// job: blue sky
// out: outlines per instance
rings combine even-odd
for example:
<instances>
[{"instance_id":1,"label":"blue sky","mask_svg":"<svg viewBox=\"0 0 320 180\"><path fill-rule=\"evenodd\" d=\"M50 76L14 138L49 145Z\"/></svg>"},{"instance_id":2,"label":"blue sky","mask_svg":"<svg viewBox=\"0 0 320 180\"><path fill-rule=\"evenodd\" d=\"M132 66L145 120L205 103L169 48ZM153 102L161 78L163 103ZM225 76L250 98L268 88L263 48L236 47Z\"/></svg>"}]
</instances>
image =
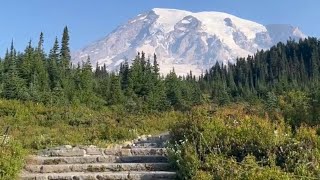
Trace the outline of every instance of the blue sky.
<instances>
[{"instance_id":1,"label":"blue sky","mask_svg":"<svg viewBox=\"0 0 320 180\"><path fill-rule=\"evenodd\" d=\"M70 44L72 50L78 49L93 41L105 36L119 25L124 23L138 14L149 10L156 7L182 9L196 12L199 11L219 11L228 13L263 24L281 23L290 24L297 26L306 34L312 36L320 37L320 0L49 0L7 0L0 3L0 54L1 56L13 38L16 48L22 51L31 38L36 43L41 30L45 34L45 46L47 50L52 46L55 35L60 39L64 25L68 25L70 32L71 39Z\"/></svg>"}]
</instances>

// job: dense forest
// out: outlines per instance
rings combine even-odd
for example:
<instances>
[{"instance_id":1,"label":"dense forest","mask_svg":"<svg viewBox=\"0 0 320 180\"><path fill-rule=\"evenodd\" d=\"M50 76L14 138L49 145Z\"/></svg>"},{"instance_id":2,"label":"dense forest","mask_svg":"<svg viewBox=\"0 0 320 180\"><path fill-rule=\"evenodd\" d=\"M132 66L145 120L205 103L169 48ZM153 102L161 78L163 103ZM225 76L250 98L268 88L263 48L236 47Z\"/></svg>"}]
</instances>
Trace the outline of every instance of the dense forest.
<instances>
[{"instance_id":1,"label":"dense forest","mask_svg":"<svg viewBox=\"0 0 320 180\"><path fill-rule=\"evenodd\" d=\"M172 150L170 157L181 179L302 179L306 177L320 178L319 144L320 124L320 41L315 38L308 38L297 42L290 40L285 44L279 43L268 50L257 51L253 56L238 58L236 64L217 64L198 77L190 73L182 77L176 75L174 69L167 75L161 75L157 55L148 58L144 52L137 53L136 57L127 57L133 59L130 65L127 60L121 64L118 72L109 72L106 65L92 65L89 56L86 62L75 64L71 62L68 27L64 27L60 44L57 38L47 54L43 47L45 34L41 33L36 46L30 41L23 52L16 52L13 42L0 62L0 128L10 127L11 142L5 147L0 146L0 158L0 179L14 179L23 164L22 158L28 150L28 154L47 147L68 144L94 144L100 146L134 138L139 134L161 132L171 130L172 141L169 146Z\"/></svg>"},{"instance_id":2,"label":"dense forest","mask_svg":"<svg viewBox=\"0 0 320 180\"><path fill-rule=\"evenodd\" d=\"M292 90L311 91L319 86L320 44L319 40L315 38L309 38L298 42L290 40L285 44L280 42L269 50L265 51L262 50L257 52L254 56L249 56L246 58L239 58L236 64L222 65L218 63L208 71L200 79L200 84L201 88L204 92L211 93L212 97L218 98L221 102L236 98L248 99L253 98L265 98L270 91L279 94Z\"/></svg>"},{"instance_id":3,"label":"dense forest","mask_svg":"<svg viewBox=\"0 0 320 180\"><path fill-rule=\"evenodd\" d=\"M279 95L292 90L299 90L309 93L318 88L320 76L320 47L319 40L315 38L310 38L296 42L289 40L286 44L280 43L266 51L260 50L253 56L238 59L236 64L230 64L226 65L218 63L199 77L194 76L191 72L185 76L179 77L175 74L174 69L167 75L161 76L157 56L147 57L144 52L138 53L130 66L127 61L121 64L119 72L108 72L106 66L96 66L94 72L89 56L86 62L72 64L70 52L68 28L66 27L63 32L61 43L56 39L48 55L43 51L44 35L40 34L38 45L34 48L31 41L22 53L16 51L13 43L0 63L0 93L2 98L41 102L47 104L84 104L88 106L99 106L122 105L131 111L138 110L148 111L152 110L163 111L173 108L177 110L186 110L191 107L212 100L216 103L221 104L242 100L266 99L272 93Z\"/></svg>"},{"instance_id":4,"label":"dense forest","mask_svg":"<svg viewBox=\"0 0 320 180\"><path fill-rule=\"evenodd\" d=\"M138 110L146 110L144 111L156 110L163 111L171 108L184 109L201 102L201 92L194 78L187 77L186 81L177 77L174 71L165 77L160 77L156 54L152 59L146 58L143 52L135 57L131 66L126 62L122 63L119 72L108 72L105 66L99 67L98 64L94 73L89 56L87 61L74 65L71 62L68 29L65 27L60 46L56 38L54 45L47 56L43 49L44 37L42 32L37 47L32 47L32 43L30 42L23 53L16 52L13 43L0 64L1 69L0 71L1 97L8 99L16 99L26 101L30 101L41 102L47 104L59 104L63 105L72 104L84 104L90 106L97 106L124 105L129 111Z\"/></svg>"}]
</instances>

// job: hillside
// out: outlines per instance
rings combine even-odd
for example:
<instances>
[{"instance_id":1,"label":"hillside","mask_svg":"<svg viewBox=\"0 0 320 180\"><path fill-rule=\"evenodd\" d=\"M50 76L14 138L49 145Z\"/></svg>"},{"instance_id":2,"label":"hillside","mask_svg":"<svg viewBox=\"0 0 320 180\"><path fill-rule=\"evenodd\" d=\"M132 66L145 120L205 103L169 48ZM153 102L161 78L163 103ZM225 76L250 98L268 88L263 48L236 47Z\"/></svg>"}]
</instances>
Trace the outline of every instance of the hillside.
<instances>
[{"instance_id":1,"label":"hillside","mask_svg":"<svg viewBox=\"0 0 320 180\"><path fill-rule=\"evenodd\" d=\"M14 179L22 168L25 152L33 153L37 150L67 144L76 145L83 144L88 145L92 144L104 147L111 143L132 139L142 133L158 133L171 129L172 139L171 145L177 143L177 152L185 152L173 154L172 161L180 177L190 179L197 177L210 177L227 178L254 177L258 174L261 179L268 177L284 177L288 179L295 177L317 177L319 173L318 164L318 146L320 114L320 85L320 44L318 39L310 38L296 42L290 41L286 44L280 43L265 51L259 51L253 56L237 59L237 63L226 68L217 64L210 68L205 74L198 77L192 74L180 78L174 71L165 76L160 76L160 68L157 62L159 58L155 55L150 62L144 53L138 53L130 67L128 63L121 64L118 74L109 72L106 67L97 67L96 71L92 71L92 66L89 59L78 66L70 66L71 57L68 44L69 36L67 27L65 26L60 46L57 40L47 56L43 49L43 34L40 35L38 46L34 48L30 43L23 52L16 52L13 43L9 51L0 62L0 116L0 129L10 126L9 138L0 150L0 165L0 179ZM237 173L230 173L228 167L215 165L224 165L219 161L228 163L232 169L238 169ZM224 154L209 152L217 148L217 143ZM200 130L208 144L204 144L203 139L197 139ZM210 167L223 168L221 173ZM187 138L187 146L180 146ZM285 151L278 149L288 147ZM283 133L288 135L283 138Z\"/></svg>"}]
</instances>

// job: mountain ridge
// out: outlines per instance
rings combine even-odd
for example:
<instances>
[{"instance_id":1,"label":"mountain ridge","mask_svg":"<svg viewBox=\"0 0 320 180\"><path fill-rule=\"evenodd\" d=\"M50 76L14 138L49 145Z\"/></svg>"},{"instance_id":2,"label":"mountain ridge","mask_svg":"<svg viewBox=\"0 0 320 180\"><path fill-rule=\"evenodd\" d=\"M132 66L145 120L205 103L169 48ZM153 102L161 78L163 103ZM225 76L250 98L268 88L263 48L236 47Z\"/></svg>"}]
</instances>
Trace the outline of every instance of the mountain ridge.
<instances>
[{"instance_id":1,"label":"mountain ridge","mask_svg":"<svg viewBox=\"0 0 320 180\"><path fill-rule=\"evenodd\" d=\"M90 44L84 48L73 53L73 62L85 61L89 55L92 63L101 65L106 64L108 70L112 71L116 71L124 60L128 58L129 64L135 56L138 51L143 51L150 56L154 53L158 54L158 58L161 72L165 74L174 68L177 74L182 75L191 71L195 74L200 74L212 66L217 62L225 64L234 63L237 57L243 57L251 55L260 49L267 49L278 42L283 42L291 38L296 40L307 37L298 28L290 25L278 24L264 25L221 12L192 12L174 9L155 8L150 11L141 14L131 19L126 23L119 26L109 34L103 38Z\"/></svg>"}]
</instances>

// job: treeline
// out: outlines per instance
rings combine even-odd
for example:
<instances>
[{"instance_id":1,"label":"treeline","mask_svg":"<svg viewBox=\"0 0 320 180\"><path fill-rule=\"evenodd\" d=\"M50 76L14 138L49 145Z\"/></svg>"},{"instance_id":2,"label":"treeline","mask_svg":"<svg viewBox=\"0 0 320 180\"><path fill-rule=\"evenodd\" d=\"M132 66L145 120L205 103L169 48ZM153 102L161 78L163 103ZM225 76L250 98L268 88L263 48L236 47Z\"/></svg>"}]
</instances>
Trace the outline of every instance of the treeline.
<instances>
[{"instance_id":1,"label":"treeline","mask_svg":"<svg viewBox=\"0 0 320 180\"><path fill-rule=\"evenodd\" d=\"M133 111L142 110L146 111L153 110L158 110L163 111L172 108L180 110L186 110L196 104L200 104L202 100L201 92L197 85L197 81L189 76L185 78L178 77L173 70L165 77L159 75L159 66L157 62L157 57L155 54L151 63L150 58L146 58L144 52L137 54L130 67L127 61L120 65L120 69L118 74L110 73L106 70L106 66L100 67L97 65L95 73L95 78L98 85L95 90L98 95L105 101L107 105L124 105L128 110Z\"/></svg>"},{"instance_id":2,"label":"treeline","mask_svg":"<svg viewBox=\"0 0 320 180\"><path fill-rule=\"evenodd\" d=\"M270 93L277 95L284 95L289 91L298 90L308 93L308 96L318 96L313 93L319 88L320 72L320 41L315 38L310 38L296 42L289 40L286 44L280 43L266 51L258 51L255 55L237 59L237 63L225 65L218 63L204 74L198 77L193 76L191 72L183 77L178 77L173 70L167 76L161 76L156 54L151 58L146 56L143 52L137 54L130 66L127 60L121 64L119 72L108 72L106 65L101 66L97 64L94 72L88 56L87 61L75 65L71 63L68 28L64 28L61 44L56 39L49 53L45 53L43 47L44 37L41 32L37 46L33 47L30 41L23 52L16 52L13 43L0 63L0 94L1 98L41 102L48 104L68 105L73 104L84 104L91 107L108 106L119 106L131 111L162 111L170 109L186 110L195 105L211 99L214 103L223 104L240 100L250 101L255 100L267 100L271 97Z\"/></svg>"},{"instance_id":3,"label":"treeline","mask_svg":"<svg viewBox=\"0 0 320 180\"><path fill-rule=\"evenodd\" d=\"M2 98L41 102L48 104L64 105L75 104L85 104L93 107L118 105L125 108L130 111L143 110L149 111L152 110L164 111L172 108L182 110L188 109L190 106L201 103L201 92L194 77L187 76L186 78L177 77L174 70L165 77L161 76L160 77L156 54L152 59L145 57L145 53L142 52L137 55L130 67L127 61L121 64L120 71L116 73L107 71L105 65L101 67L97 65L95 73L93 71L89 56L87 61L74 65L71 62L68 27L65 27L60 45L57 37L48 55L44 51L43 46L44 40L44 36L41 32L37 47L32 47L31 40L23 52L17 52L14 47L13 43L3 59L0 59L0 94Z\"/></svg>"},{"instance_id":4,"label":"treeline","mask_svg":"<svg viewBox=\"0 0 320 180\"><path fill-rule=\"evenodd\" d=\"M280 42L269 50L265 51L258 51L255 55L237 59L237 63L225 65L218 63L214 66L201 77L199 82L203 92L210 94L215 101L223 104L234 100L241 99L250 100L258 98L266 99L269 92L273 92L279 95L292 90L299 90L307 92L313 91L319 87L320 73L320 41L315 38L308 38L297 42L290 40L285 44Z\"/></svg>"}]
</instances>

